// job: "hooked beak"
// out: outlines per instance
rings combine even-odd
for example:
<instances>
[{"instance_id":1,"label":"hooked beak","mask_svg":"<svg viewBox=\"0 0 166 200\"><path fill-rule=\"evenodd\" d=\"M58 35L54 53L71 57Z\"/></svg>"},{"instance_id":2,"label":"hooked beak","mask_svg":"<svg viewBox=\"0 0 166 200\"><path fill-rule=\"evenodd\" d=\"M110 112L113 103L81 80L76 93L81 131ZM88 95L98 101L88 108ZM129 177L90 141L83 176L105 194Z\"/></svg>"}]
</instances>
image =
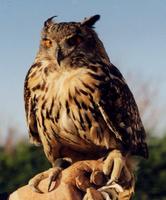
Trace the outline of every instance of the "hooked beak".
<instances>
[{"instance_id":1,"label":"hooked beak","mask_svg":"<svg viewBox=\"0 0 166 200\"><path fill-rule=\"evenodd\" d=\"M62 61L64 57L61 49L60 46L58 46L56 52L56 57L59 67L60 65L61 59Z\"/></svg>"}]
</instances>

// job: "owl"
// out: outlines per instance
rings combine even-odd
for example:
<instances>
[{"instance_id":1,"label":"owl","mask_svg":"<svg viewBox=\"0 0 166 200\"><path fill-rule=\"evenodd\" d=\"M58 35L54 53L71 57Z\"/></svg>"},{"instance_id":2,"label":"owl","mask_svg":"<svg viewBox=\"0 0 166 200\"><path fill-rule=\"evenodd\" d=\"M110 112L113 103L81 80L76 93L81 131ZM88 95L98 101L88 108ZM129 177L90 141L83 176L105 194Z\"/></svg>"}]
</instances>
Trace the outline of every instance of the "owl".
<instances>
[{"instance_id":1,"label":"owl","mask_svg":"<svg viewBox=\"0 0 166 200\"><path fill-rule=\"evenodd\" d=\"M108 187L113 183L118 183L118 179L125 162L133 156L136 155L148 158L148 151L145 139L146 135L135 100L124 78L120 72L111 62L106 52L103 44L94 29L94 25L99 19L100 15L95 15L91 17L86 18L81 22L55 22L52 17L45 21L41 36L40 46L34 62L29 70L25 79L24 93L26 117L27 121L30 139L33 143L42 145L46 156L52 165L51 169L36 176L29 183L36 191L40 192L37 188L38 183L45 177L50 177L50 184L67 165L78 160L105 157L103 168L104 174L110 178L107 183Z\"/></svg>"}]
</instances>

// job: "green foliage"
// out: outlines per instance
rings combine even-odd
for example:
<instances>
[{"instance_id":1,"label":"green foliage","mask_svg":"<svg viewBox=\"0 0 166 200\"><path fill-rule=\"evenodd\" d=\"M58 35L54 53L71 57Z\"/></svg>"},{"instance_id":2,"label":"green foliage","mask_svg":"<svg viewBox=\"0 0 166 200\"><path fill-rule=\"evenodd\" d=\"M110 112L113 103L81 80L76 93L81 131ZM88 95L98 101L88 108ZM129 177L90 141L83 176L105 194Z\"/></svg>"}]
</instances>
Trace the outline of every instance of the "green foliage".
<instances>
[{"instance_id":1,"label":"green foliage","mask_svg":"<svg viewBox=\"0 0 166 200\"><path fill-rule=\"evenodd\" d=\"M11 192L19 187L28 183L28 180L36 174L49 168L50 166L44 155L42 148L31 146L25 142L21 142L16 145L13 151L9 153L5 152L5 149L3 148L0 149L0 192ZM162 138L151 138L149 142L149 146L150 156L148 160L141 160L137 174L136 193L134 199L137 200L166 200L166 136Z\"/></svg>"},{"instance_id":2,"label":"green foliage","mask_svg":"<svg viewBox=\"0 0 166 200\"><path fill-rule=\"evenodd\" d=\"M139 167L138 174L137 173L136 191L135 200L166 200L166 136L162 137L164 138L151 138L149 142L149 154L150 152L149 158L146 162L146 160L141 160Z\"/></svg>"},{"instance_id":3,"label":"green foliage","mask_svg":"<svg viewBox=\"0 0 166 200\"><path fill-rule=\"evenodd\" d=\"M0 154L0 192L5 192L3 191L11 192L15 190L17 188L28 183L28 180L36 174L49 168L50 167L47 160L46 160L42 149L37 147L31 146L24 142L20 142L22 143L17 144L15 148L11 153L7 153L4 149L1 149Z\"/></svg>"}]
</instances>

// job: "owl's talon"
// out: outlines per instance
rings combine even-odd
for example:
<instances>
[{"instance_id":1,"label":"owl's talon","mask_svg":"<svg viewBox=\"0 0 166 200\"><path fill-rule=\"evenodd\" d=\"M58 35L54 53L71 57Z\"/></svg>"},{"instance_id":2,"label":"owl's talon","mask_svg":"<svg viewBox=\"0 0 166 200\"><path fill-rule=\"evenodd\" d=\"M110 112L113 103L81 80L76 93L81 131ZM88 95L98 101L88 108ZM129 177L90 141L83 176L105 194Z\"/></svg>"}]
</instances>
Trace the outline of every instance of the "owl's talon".
<instances>
[{"instance_id":1,"label":"owl's talon","mask_svg":"<svg viewBox=\"0 0 166 200\"><path fill-rule=\"evenodd\" d=\"M112 190L113 189L117 192L119 193L124 191L122 187L121 185L120 187L120 185L116 183L112 183L111 185L107 185L102 187L97 190L102 191L106 191L110 189Z\"/></svg>"},{"instance_id":2,"label":"owl's talon","mask_svg":"<svg viewBox=\"0 0 166 200\"><path fill-rule=\"evenodd\" d=\"M48 186L48 192L49 192L51 188L52 182L56 180L57 176L58 176L62 169L60 167L56 167L54 168L50 168L50 169L39 174L38 174L31 179L30 180L28 184L32 189L35 192L39 193L43 193L38 187L39 183L43 180L49 177L50 179Z\"/></svg>"},{"instance_id":3,"label":"owl's talon","mask_svg":"<svg viewBox=\"0 0 166 200\"><path fill-rule=\"evenodd\" d=\"M120 176L123 168L125 168L125 158L124 158L119 150L115 150L111 151L104 162L103 167L103 171L106 176L109 176L110 174L110 179L108 180L107 185L112 185L113 183L117 183Z\"/></svg>"},{"instance_id":4,"label":"owl's talon","mask_svg":"<svg viewBox=\"0 0 166 200\"><path fill-rule=\"evenodd\" d=\"M66 157L67 158L61 158L57 159L55 163L54 162L54 167L49 169L49 170L43 172L39 174L38 174L31 179L30 180L28 184L32 189L35 192L39 193L43 193L38 187L39 183L43 180L47 178L49 178L48 188L47 191L49 192L53 190L54 188L51 187L54 180L55 182L56 180L56 179L63 169L67 168L70 164L71 166L72 161L71 159Z\"/></svg>"},{"instance_id":5,"label":"owl's talon","mask_svg":"<svg viewBox=\"0 0 166 200\"><path fill-rule=\"evenodd\" d=\"M111 181L118 180L119 177L121 173L122 169L125 165L125 158L124 158L119 150L115 150L111 151L104 162L103 169L104 174L108 176L111 172L111 179L110 179Z\"/></svg>"},{"instance_id":6,"label":"owl's talon","mask_svg":"<svg viewBox=\"0 0 166 200\"><path fill-rule=\"evenodd\" d=\"M29 180L28 184L34 192L40 193L44 193L38 188L38 186L40 182L48 177L48 173L50 169L49 170L42 172L36 175L31 179Z\"/></svg>"},{"instance_id":7,"label":"owl's talon","mask_svg":"<svg viewBox=\"0 0 166 200\"><path fill-rule=\"evenodd\" d=\"M54 188L51 189L52 184L55 180L56 181L57 178L60 173L61 173L62 169L63 168L57 167L53 168L52 169L51 174L49 176L48 192L52 191L53 189Z\"/></svg>"},{"instance_id":8,"label":"owl's talon","mask_svg":"<svg viewBox=\"0 0 166 200\"><path fill-rule=\"evenodd\" d=\"M104 192L101 192L102 195L105 200L112 200L112 197L111 199L108 193L103 191Z\"/></svg>"},{"instance_id":9,"label":"owl's talon","mask_svg":"<svg viewBox=\"0 0 166 200\"><path fill-rule=\"evenodd\" d=\"M122 186L115 182L110 185L112 187L109 187L114 189L119 193L124 191L122 187Z\"/></svg>"},{"instance_id":10,"label":"owl's talon","mask_svg":"<svg viewBox=\"0 0 166 200\"><path fill-rule=\"evenodd\" d=\"M103 196L105 200L118 200L119 192L122 192L123 190L123 189L120 185L116 184L116 185L113 184L111 185L104 186L98 189L98 191L100 191Z\"/></svg>"},{"instance_id":11,"label":"owl's talon","mask_svg":"<svg viewBox=\"0 0 166 200\"><path fill-rule=\"evenodd\" d=\"M114 150L112 151L111 151L104 162L103 166L103 170L104 174L108 177L109 175L110 177L108 181L105 186L102 187L97 190L99 191L103 194L104 198L109 200L110 198L110 194L112 198L111 199L115 200L118 199L118 193L123 192L123 188L118 184L118 180L121 174L122 169L125 167L125 160L120 151L118 150Z\"/></svg>"},{"instance_id":12,"label":"owl's talon","mask_svg":"<svg viewBox=\"0 0 166 200\"><path fill-rule=\"evenodd\" d=\"M36 186L38 185L30 184L28 182L28 184L31 188L33 192L40 193L42 194L43 192Z\"/></svg>"}]
</instances>

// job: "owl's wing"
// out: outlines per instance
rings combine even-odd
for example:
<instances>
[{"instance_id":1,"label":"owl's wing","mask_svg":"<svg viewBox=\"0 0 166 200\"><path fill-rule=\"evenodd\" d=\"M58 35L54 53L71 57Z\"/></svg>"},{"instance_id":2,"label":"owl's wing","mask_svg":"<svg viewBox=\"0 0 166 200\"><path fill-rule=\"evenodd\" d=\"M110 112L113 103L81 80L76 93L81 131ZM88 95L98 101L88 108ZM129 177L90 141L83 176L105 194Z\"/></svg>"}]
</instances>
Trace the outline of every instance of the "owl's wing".
<instances>
[{"instance_id":1,"label":"owl's wing","mask_svg":"<svg viewBox=\"0 0 166 200\"><path fill-rule=\"evenodd\" d=\"M115 66L111 64L111 66L105 66L105 73L107 77L107 81L103 81L100 86L100 95L101 93L100 101L98 104L99 109L102 115L110 130L115 134L116 138L120 140L126 149L132 153L137 155L141 155L146 158L148 157L148 153L147 146L145 140L146 135L139 113L136 103L132 94L123 77L119 71Z\"/></svg>"},{"instance_id":2,"label":"owl's wing","mask_svg":"<svg viewBox=\"0 0 166 200\"><path fill-rule=\"evenodd\" d=\"M41 142L38 132L36 119L35 108L35 99L32 99L31 92L31 91L28 84L29 78L28 78L30 71L33 67L33 64L32 66L27 74L26 79L25 77L24 90L24 96L25 108L27 124L28 124L29 134L30 142L35 143L33 144L40 145L41 143Z\"/></svg>"}]
</instances>

